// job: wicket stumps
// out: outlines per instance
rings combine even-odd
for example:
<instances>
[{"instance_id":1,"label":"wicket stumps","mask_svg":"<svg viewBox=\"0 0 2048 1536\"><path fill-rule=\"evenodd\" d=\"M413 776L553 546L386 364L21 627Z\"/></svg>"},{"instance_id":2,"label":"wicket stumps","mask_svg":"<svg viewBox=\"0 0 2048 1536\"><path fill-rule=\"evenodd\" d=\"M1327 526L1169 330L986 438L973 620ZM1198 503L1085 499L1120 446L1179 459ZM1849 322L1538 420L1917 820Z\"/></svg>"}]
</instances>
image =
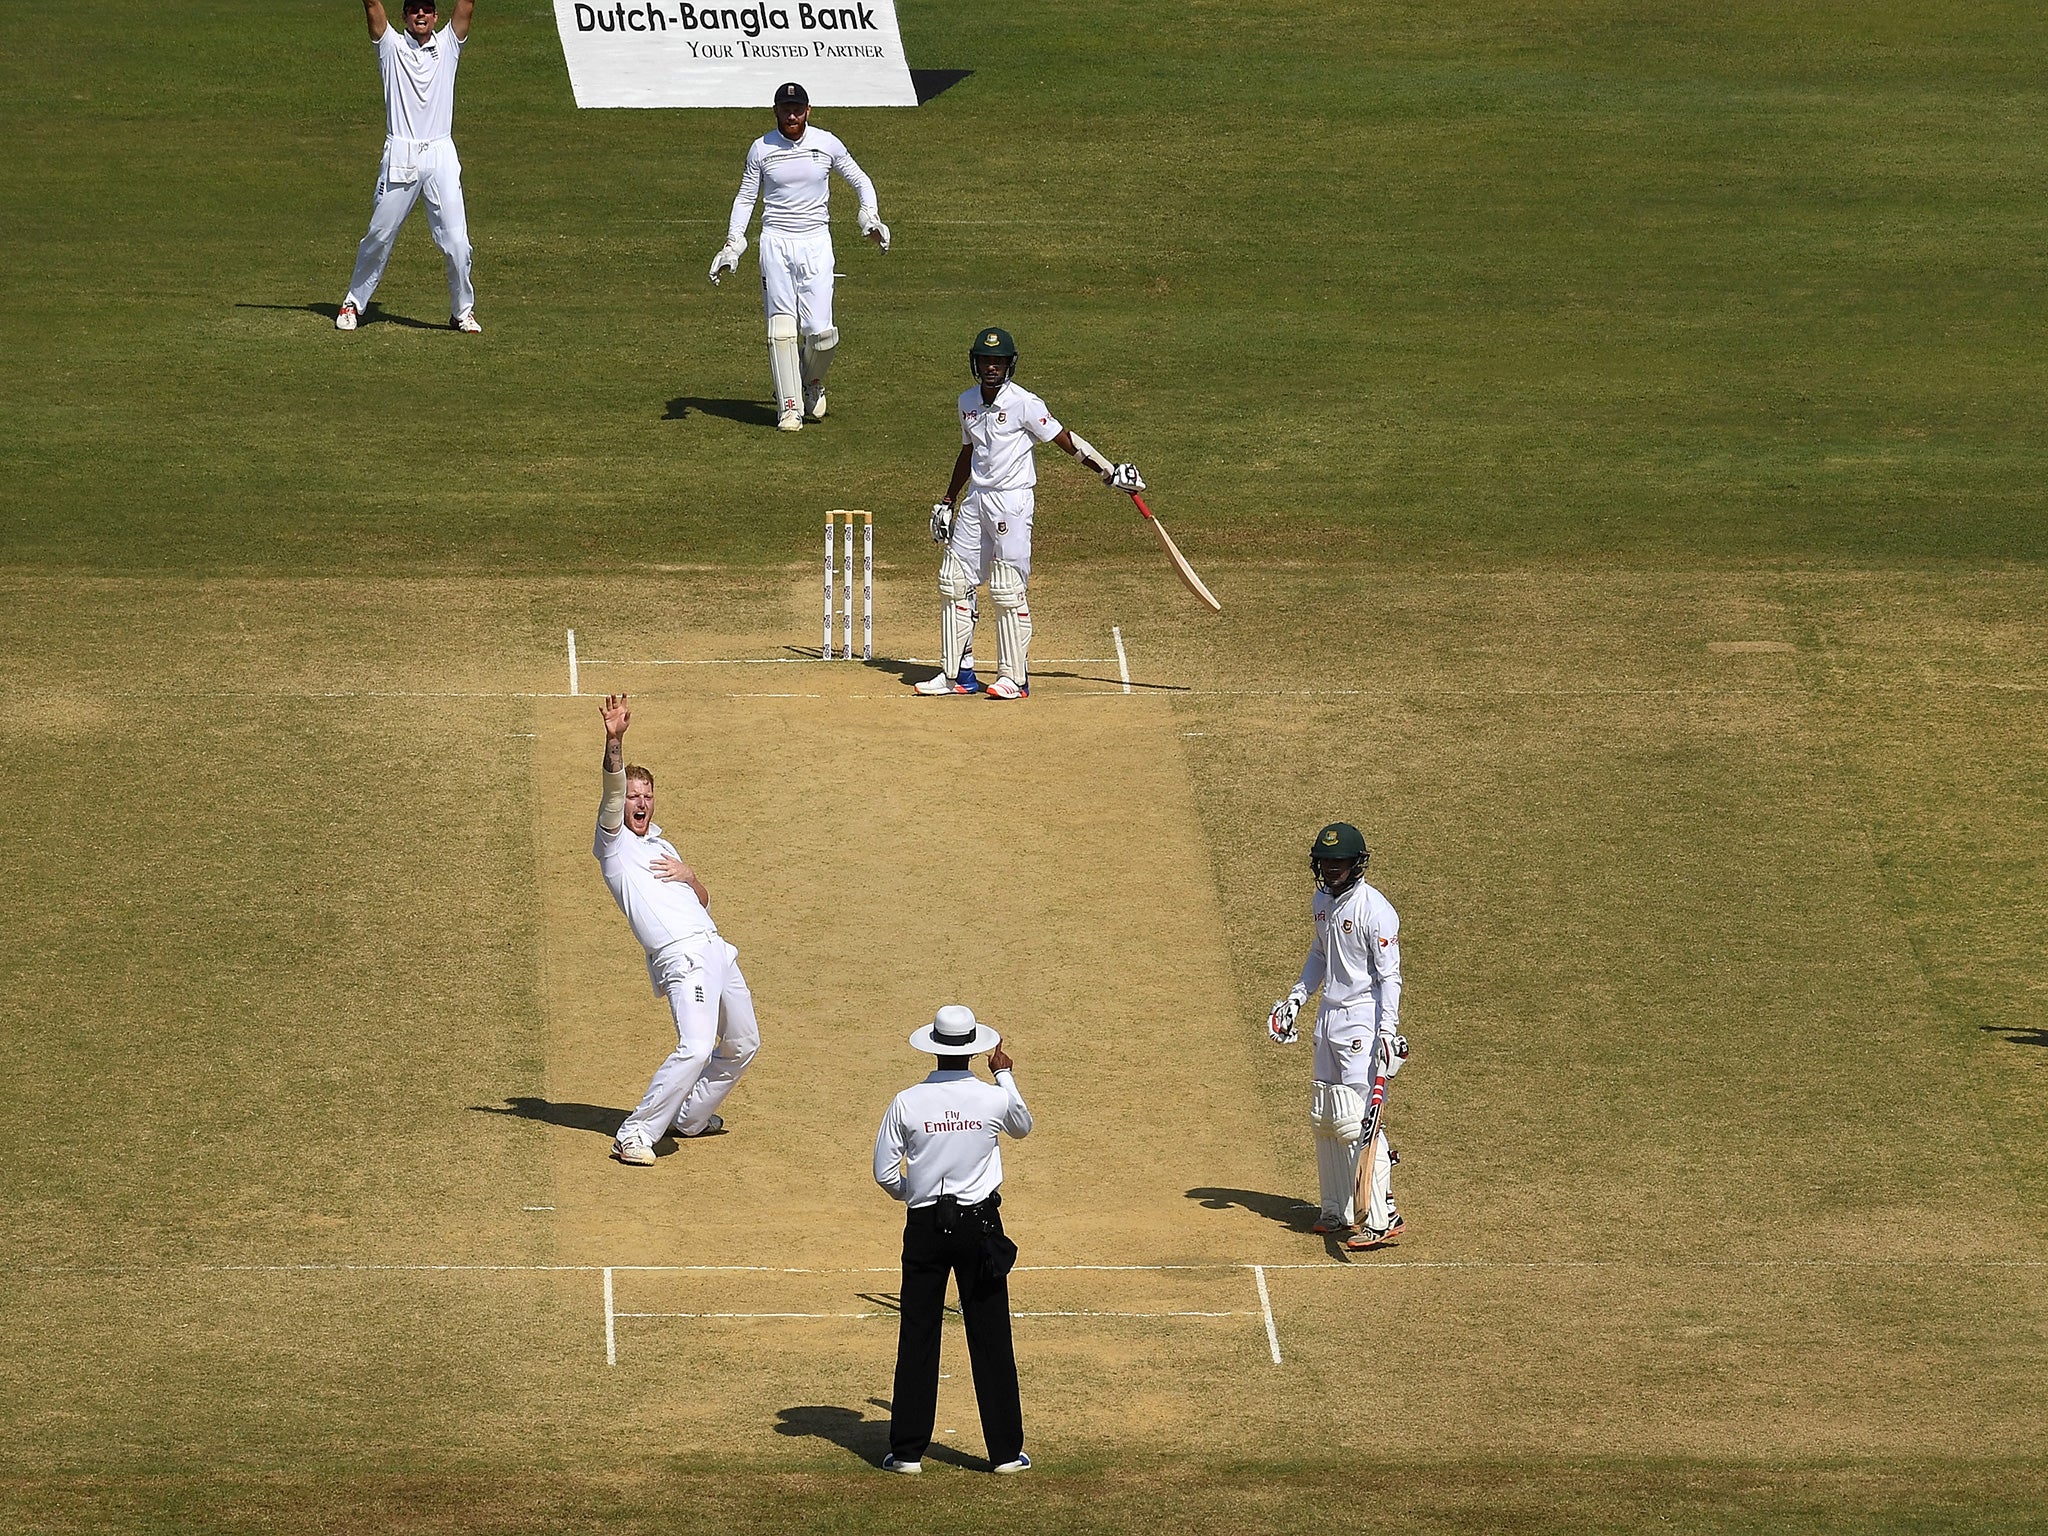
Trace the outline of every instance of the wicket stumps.
<instances>
[{"instance_id":1,"label":"wicket stumps","mask_svg":"<svg viewBox=\"0 0 2048 1536\"><path fill-rule=\"evenodd\" d=\"M835 536L842 518L844 556L843 659L853 659L853 591L855 519L862 524L861 598L862 602L862 660L873 659L873 533L871 512L836 508L826 512L824 536L824 593L822 659L834 660L835 576Z\"/></svg>"}]
</instances>

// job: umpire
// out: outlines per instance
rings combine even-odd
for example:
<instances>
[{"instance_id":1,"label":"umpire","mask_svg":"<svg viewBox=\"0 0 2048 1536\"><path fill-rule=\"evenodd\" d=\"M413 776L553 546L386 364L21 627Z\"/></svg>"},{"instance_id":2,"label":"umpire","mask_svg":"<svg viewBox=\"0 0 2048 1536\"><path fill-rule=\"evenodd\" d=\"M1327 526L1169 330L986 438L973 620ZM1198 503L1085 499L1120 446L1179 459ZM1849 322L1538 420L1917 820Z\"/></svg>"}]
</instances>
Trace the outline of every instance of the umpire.
<instances>
[{"instance_id":1,"label":"umpire","mask_svg":"<svg viewBox=\"0 0 2048 1536\"><path fill-rule=\"evenodd\" d=\"M908 1206L903 1247L899 1347L894 1383L890 1450L883 1469L917 1475L933 1432L938 1387L943 1305L948 1272L955 1274L986 1448L994 1473L1027 1471L1006 1279L1018 1253L999 1219L1002 1169L997 1137L1002 1131L1020 1139L1032 1129L1032 1117L1014 1083L1012 1064L997 1035L962 1005L947 1005L909 1038L913 1048L938 1057L936 1071L894 1098L880 1125L874 1152L874 1179L885 1191ZM995 1082L983 1082L970 1071L971 1058L988 1050Z\"/></svg>"}]
</instances>

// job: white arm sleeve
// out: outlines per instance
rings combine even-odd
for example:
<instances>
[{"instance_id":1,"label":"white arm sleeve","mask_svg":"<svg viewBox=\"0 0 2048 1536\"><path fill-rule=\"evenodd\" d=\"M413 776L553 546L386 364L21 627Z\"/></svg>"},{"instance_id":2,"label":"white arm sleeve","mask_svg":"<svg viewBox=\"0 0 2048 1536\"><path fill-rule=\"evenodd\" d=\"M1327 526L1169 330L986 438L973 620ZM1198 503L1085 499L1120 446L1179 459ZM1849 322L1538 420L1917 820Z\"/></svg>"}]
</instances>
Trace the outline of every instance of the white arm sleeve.
<instances>
[{"instance_id":1,"label":"white arm sleeve","mask_svg":"<svg viewBox=\"0 0 2048 1536\"><path fill-rule=\"evenodd\" d=\"M759 193L761 177L760 163L755 150L749 149L740 186L732 207L727 236L727 244L737 244L744 250L745 231L751 219Z\"/></svg>"},{"instance_id":2,"label":"white arm sleeve","mask_svg":"<svg viewBox=\"0 0 2048 1536\"><path fill-rule=\"evenodd\" d=\"M1398 919L1385 933L1372 935L1376 1001L1378 1005L1378 1035L1389 1040L1399 1032L1399 1007L1402 989L1398 935Z\"/></svg>"},{"instance_id":3,"label":"white arm sleeve","mask_svg":"<svg viewBox=\"0 0 2048 1536\"><path fill-rule=\"evenodd\" d=\"M1008 1102L1001 1124L1002 1130L1013 1137L1021 1139L1029 1134L1034 1123L1031 1114L1014 1082L1013 1073L1008 1069L1003 1069L995 1074L995 1082L1006 1091Z\"/></svg>"},{"instance_id":4,"label":"white arm sleeve","mask_svg":"<svg viewBox=\"0 0 2048 1536\"><path fill-rule=\"evenodd\" d=\"M600 829L606 832L616 832L623 826L624 804L626 793L626 777L623 771L603 771L603 788L598 820Z\"/></svg>"},{"instance_id":5,"label":"white arm sleeve","mask_svg":"<svg viewBox=\"0 0 2048 1536\"><path fill-rule=\"evenodd\" d=\"M1318 928L1298 977L1297 986L1307 993L1311 993L1321 987L1327 972L1327 959L1323 947L1321 930Z\"/></svg>"},{"instance_id":6,"label":"white arm sleeve","mask_svg":"<svg viewBox=\"0 0 2048 1536\"><path fill-rule=\"evenodd\" d=\"M858 200L858 222L864 230L878 221L877 198L873 183L842 144L840 152L833 160L833 168L855 190Z\"/></svg>"},{"instance_id":7,"label":"white arm sleeve","mask_svg":"<svg viewBox=\"0 0 2048 1536\"><path fill-rule=\"evenodd\" d=\"M874 1152L874 1177L877 1184L894 1199L900 1201L905 1198L906 1180L902 1167L904 1148L903 1126L898 1104L893 1100L878 1130Z\"/></svg>"}]
</instances>

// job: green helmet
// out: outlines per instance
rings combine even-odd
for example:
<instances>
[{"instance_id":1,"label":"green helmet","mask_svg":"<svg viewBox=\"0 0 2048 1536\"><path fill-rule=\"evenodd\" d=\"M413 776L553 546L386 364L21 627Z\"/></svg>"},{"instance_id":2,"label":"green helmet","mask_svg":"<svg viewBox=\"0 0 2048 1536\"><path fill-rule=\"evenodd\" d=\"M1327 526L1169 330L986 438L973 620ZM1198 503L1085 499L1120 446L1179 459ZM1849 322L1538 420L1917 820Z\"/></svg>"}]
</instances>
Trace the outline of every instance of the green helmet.
<instances>
[{"instance_id":1,"label":"green helmet","mask_svg":"<svg viewBox=\"0 0 2048 1536\"><path fill-rule=\"evenodd\" d=\"M1005 379L1014 374L1017 356L1017 349L1011 334L999 327L988 327L979 332L970 350L970 374L980 380L979 360L986 357L1006 359L1009 365Z\"/></svg>"},{"instance_id":2,"label":"green helmet","mask_svg":"<svg viewBox=\"0 0 2048 1536\"><path fill-rule=\"evenodd\" d=\"M1320 885L1332 896L1343 895L1361 877L1369 862L1370 854L1361 832L1349 823L1340 822L1327 825L1316 834L1309 853L1310 867Z\"/></svg>"}]
</instances>

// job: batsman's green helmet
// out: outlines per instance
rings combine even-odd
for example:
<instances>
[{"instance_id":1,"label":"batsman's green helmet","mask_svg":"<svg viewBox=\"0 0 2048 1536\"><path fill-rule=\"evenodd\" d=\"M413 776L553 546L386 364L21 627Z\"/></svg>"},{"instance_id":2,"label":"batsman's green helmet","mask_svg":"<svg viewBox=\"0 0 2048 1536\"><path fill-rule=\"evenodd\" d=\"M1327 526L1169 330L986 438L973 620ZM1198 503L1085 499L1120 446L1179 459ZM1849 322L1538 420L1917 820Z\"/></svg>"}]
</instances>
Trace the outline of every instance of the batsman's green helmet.
<instances>
[{"instance_id":1,"label":"batsman's green helmet","mask_svg":"<svg viewBox=\"0 0 2048 1536\"><path fill-rule=\"evenodd\" d=\"M1362 833L1350 823L1339 822L1328 825L1316 834L1310 853L1311 860L1338 860L1369 857L1368 850Z\"/></svg>"},{"instance_id":2,"label":"batsman's green helmet","mask_svg":"<svg viewBox=\"0 0 2048 1536\"><path fill-rule=\"evenodd\" d=\"M1004 375L1006 379L1014 375L1017 356L1017 350L1013 339L1007 331L999 327L988 327L978 332L969 354L970 375L978 380L981 376L979 364L982 358L996 358L1006 360L1008 365Z\"/></svg>"}]
</instances>

